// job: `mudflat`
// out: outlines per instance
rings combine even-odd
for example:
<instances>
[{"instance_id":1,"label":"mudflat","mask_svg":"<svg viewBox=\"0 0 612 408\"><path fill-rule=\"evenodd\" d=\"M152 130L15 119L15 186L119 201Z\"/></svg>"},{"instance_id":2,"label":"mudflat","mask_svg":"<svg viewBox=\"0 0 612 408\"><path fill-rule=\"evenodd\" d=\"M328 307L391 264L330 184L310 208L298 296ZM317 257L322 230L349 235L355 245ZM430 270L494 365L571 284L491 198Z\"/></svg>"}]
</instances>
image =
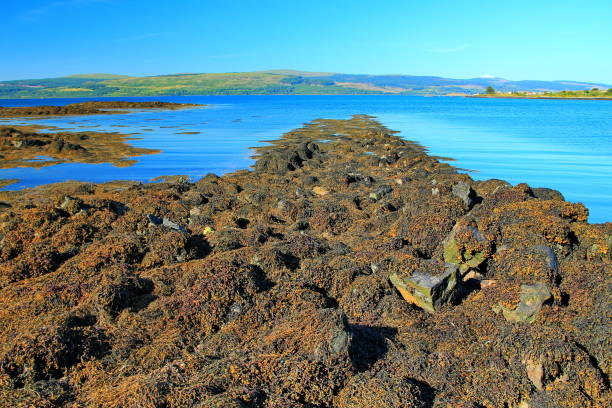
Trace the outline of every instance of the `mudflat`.
<instances>
[{"instance_id":1,"label":"mudflat","mask_svg":"<svg viewBox=\"0 0 612 408\"><path fill-rule=\"evenodd\" d=\"M256 150L255 168L218 177L211 174L194 183L185 177L163 178L161 182L62 183L25 190L0 192L0 406L181 407L536 407L543 406L602 407L610 404L609 314L612 255L612 224L587 224L588 211L583 205L566 202L558 191L496 180L476 181L425 151L420 145L403 139L367 115L344 120L316 120Z\"/></svg>"}]
</instances>

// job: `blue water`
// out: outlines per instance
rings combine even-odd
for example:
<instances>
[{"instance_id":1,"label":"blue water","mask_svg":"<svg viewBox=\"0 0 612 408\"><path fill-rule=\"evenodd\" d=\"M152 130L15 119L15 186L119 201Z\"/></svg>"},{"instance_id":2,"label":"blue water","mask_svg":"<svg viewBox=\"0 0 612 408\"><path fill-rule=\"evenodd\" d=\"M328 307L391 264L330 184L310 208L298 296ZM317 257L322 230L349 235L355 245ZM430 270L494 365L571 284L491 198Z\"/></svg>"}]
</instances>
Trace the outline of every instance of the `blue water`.
<instances>
[{"instance_id":1,"label":"blue water","mask_svg":"<svg viewBox=\"0 0 612 408\"><path fill-rule=\"evenodd\" d=\"M39 169L27 168L0 170L0 178L16 178L21 180L9 188L21 188L71 179L98 182L116 179L131 179L145 181L160 175L183 174L196 178L209 172L224 173L247 167L252 163L248 147L259 145L261 140L270 140L315 118L348 118L353 114L366 113L375 116L389 128L400 131L403 137L420 142L433 154L456 159L454 165L471 171L474 179L500 178L513 183L525 182L534 187L549 187L561 191L569 201L582 202L590 209L590 222L612 222L612 101L484 99L441 97L385 96L245 96L124 98L131 100L156 100L210 104L209 108L174 111L135 112L131 114L27 120L0 120L0 124L33 123L67 129L139 133L131 143L137 146L163 150L160 154L137 157L138 163L124 169L105 164L62 164ZM61 105L87 99L0 100L2 106ZM184 135L179 132L202 132L198 134Z\"/></svg>"}]
</instances>

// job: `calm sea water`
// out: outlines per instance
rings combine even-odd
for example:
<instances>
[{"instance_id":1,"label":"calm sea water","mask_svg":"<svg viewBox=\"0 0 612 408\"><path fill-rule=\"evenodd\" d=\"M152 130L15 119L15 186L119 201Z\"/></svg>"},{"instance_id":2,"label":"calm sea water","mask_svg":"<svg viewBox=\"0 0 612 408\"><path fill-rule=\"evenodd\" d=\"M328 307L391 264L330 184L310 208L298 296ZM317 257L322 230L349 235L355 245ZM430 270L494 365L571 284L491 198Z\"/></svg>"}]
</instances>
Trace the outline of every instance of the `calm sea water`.
<instances>
[{"instance_id":1,"label":"calm sea water","mask_svg":"<svg viewBox=\"0 0 612 408\"><path fill-rule=\"evenodd\" d=\"M400 131L403 137L420 142L433 154L456 159L455 166L473 171L471 176L476 179L500 178L513 183L525 182L534 187L549 187L561 191L569 201L582 202L590 209L590 222L612 222L612 101L482 99L439 97L434 98L399 96L228 96L206 97L185 97L115 98L134 100L160 100L172 102L209 104L209 108L174 111L137 112L127 115L113 115L27 120L4 120L0 124L32 123L68 129L139 133L140 140L130 142L137 146L163 150L163 153L138 157L138 163L128 168L118 168L111 165L65 164L36 169L28 168L0 170L0 178L16 178L21 180L8 188L21 188L67 180L102 182L115 179L131 179L145 181L160 175L184 174L197 178L209 172L220 174L247 167L252 163L248 147L255 146L316 118L347 118L354 114L366 113L375 116L389 128ZM62 105L87 99L38 99L34 100L0 100L1 106ZM180 132L201 132L188 135Z\"/></svg>"}]
</instances>

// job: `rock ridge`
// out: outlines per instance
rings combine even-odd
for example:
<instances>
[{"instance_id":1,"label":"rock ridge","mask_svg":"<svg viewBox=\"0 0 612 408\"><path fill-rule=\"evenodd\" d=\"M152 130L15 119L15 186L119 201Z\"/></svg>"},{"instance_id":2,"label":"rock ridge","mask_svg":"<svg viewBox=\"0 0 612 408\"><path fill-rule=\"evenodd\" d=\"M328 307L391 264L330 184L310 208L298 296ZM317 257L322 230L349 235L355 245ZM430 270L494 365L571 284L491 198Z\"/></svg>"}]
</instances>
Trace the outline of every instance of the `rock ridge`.
<instances>
[{"instance_id":1,"label":"rock ridge","mask_svg":"<svg viewBox=\"0 0 612 408\"><path fill-rule=\"evenodd\" d=\"M165 178L159 183L113 182L101 184L68 182L0 194L0 406L73 407L373 407L610 407L610 331L612 224L587 224L588 210L581 204L565 202L558 192L495 180L475 181L415 143L400 138L369 115L357 115L347 120L315 120L256 150L254 167L220 177L210 174L195 182L183 177Z\"/></svg>"}]
</instances>

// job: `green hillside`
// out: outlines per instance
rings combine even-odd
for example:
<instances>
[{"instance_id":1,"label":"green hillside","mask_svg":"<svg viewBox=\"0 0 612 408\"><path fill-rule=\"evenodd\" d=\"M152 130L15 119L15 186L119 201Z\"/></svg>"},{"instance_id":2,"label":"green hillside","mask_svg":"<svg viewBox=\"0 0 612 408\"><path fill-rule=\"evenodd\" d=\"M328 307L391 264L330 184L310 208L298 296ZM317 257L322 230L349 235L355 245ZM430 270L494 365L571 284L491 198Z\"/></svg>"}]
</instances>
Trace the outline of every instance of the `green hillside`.
<instances>
[{"instance_id":1,"label":"green hillside","mask_svg":"<svg viewBox=\"0 0 612 408\"><path fill-rule=\"evenodd\" d=\"M293 75L267 72L255 72L253 73L191 74L180 74L145 77L125 77L108 79L83 75L49 79L10 81L0 82L0 98L38 98L61 97L111 97L134 96L191 95L236 95L259 94L341 94L374 93L374 91L337 85L333 82Z\"/></svg>"},{"instance_id":2,"label":"green hillside","mask_svg":"<svg viewBox=\"0 0 612 408\"><path fill-rule=\"evenodd\" d=\"M521 92L578 91L606 85L563 81L512 81L496 78L451 79L429 76L385 75L357 75L287 70L273 70L271 71L232 73L210 73L178 74L142 77L134 77L106 74L90 74L74 75L58 78L5 81L0 82L0 98L47 98L156 96L185 95L254 95L258 94L275 95L302 94L392 94L415 95L469 95L482 93L489 85L502 92Z\"/></svg>"}]
</instances>

